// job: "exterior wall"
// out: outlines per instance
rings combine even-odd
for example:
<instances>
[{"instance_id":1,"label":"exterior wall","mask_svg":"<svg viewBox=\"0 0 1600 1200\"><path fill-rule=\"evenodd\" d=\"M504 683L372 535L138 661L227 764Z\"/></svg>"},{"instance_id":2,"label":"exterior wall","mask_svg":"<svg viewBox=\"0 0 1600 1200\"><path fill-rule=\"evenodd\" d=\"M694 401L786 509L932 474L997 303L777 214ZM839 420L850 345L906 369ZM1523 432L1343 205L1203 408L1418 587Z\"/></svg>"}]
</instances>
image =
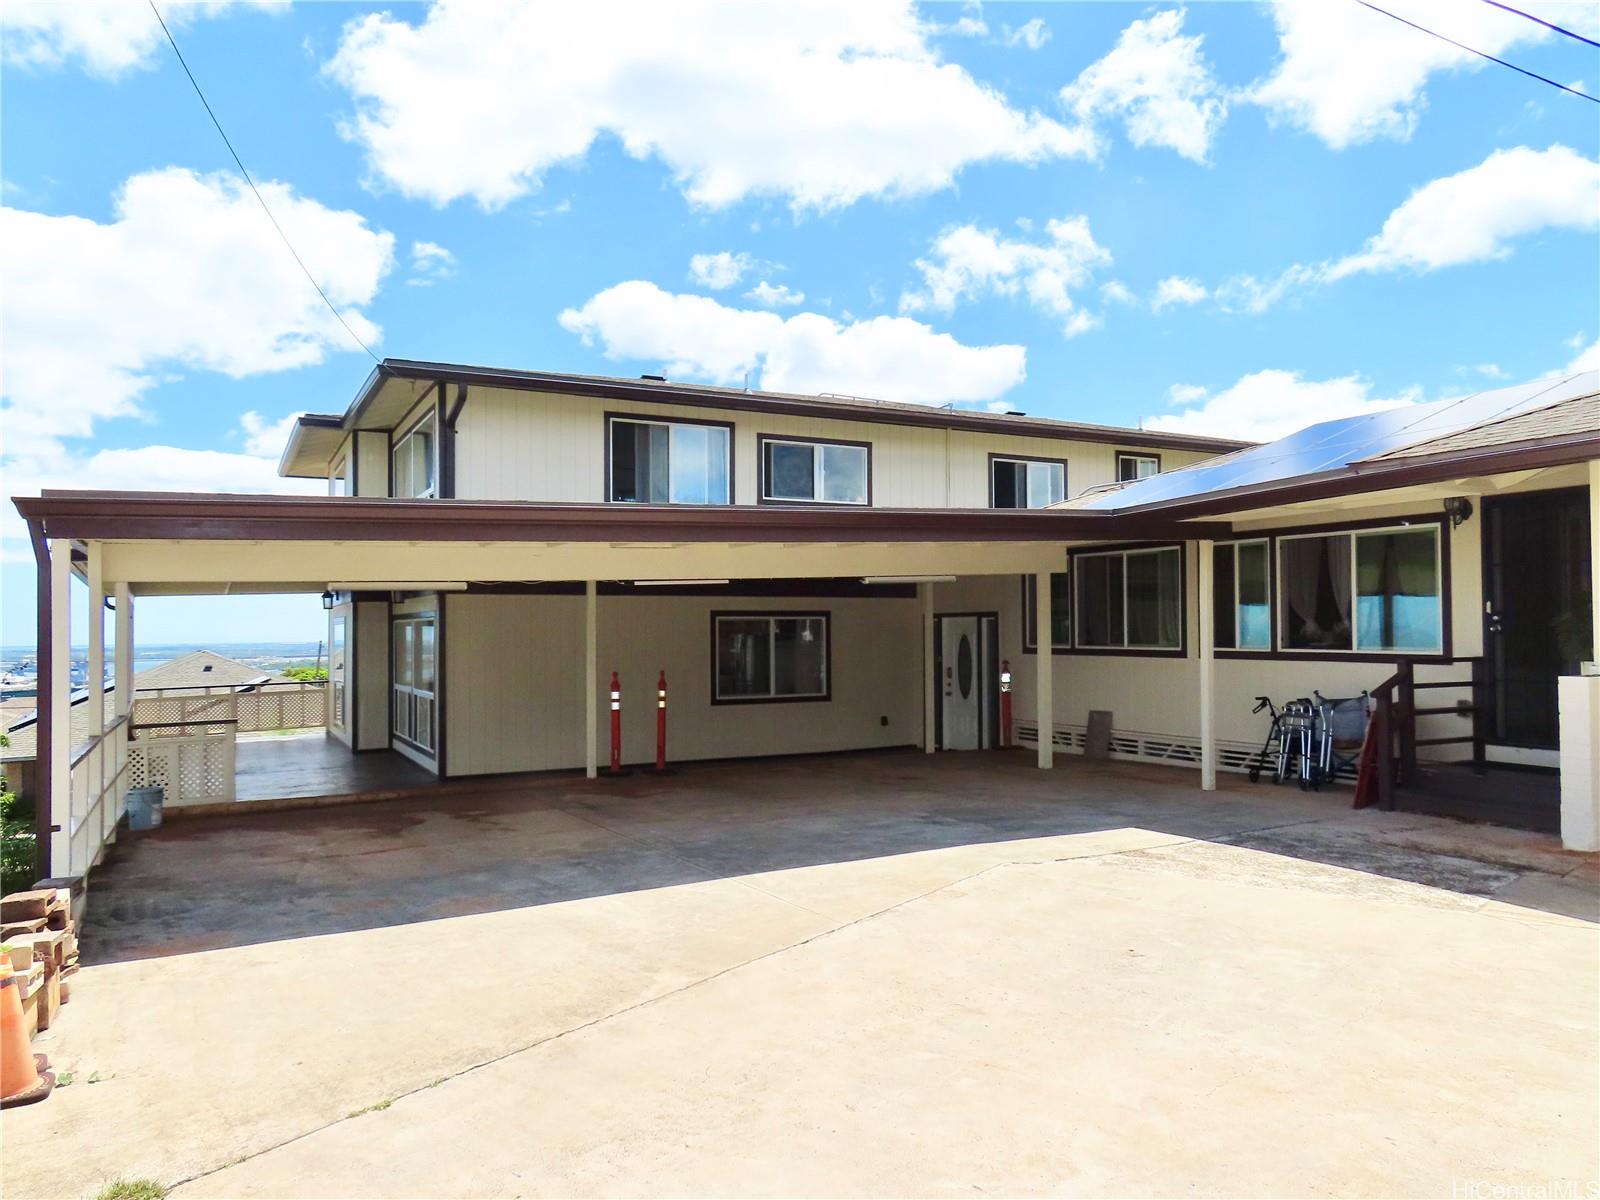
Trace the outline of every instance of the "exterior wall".
<instances>
[{"instance_id":1,"label":"exterior wall","mask_svg":"<svg viewBox=\"0 0 1600 1200\"><path fill-rule=\"evenodd\" d=\"M348 675L354 696L353 748L357 750L385 749L389 743L389 604L385 601L361 601L354 604L355 618L351 626Z\"/></svg>"},{"instance_id":2,"label":"exterior wall","mask_svg":"<svg viewBox=\"0 0 1600 1200\"><path fill-rule=\"evenodd\" d=\"M669 686L668 758L673 761L875 748L916 743L921 737L921 648L916 601L902 598L600 597L598 603L601 759L607 756L608 702L606 683L615 669L623 684L624 761L652 762L655 744L655 690L659 671L666 670ZM584 762L583 600L581 596L452 594L446 597L444 674L447 771L451 776L581 767ZM825 611L830 614L831 700L712 705L711 700L711 612L715 612Z\"/></svg>"},{"instance_id":3,"label":"exterior wall","mask_svg":"<svg viewBox=\"0 0 1600 1200\"><path fill-rule=\"evenodd\" d=\"M604 402L582 397L473 387L458 420L456 440L456 496L466 499L602 502L605 498L605 415L613 413L733 424L733 496L735 504L756 504L758 484L757 434L765 434L871 442L872 500L876 507L989 507L989 454L1066 459L1068 495L1115 480L1115 452L1138 449L1136 430L1125 446L972 432L641 403ZM1209 457L1203 453L1156 450L1167 470Z\"/></svg>"}]
</instances>

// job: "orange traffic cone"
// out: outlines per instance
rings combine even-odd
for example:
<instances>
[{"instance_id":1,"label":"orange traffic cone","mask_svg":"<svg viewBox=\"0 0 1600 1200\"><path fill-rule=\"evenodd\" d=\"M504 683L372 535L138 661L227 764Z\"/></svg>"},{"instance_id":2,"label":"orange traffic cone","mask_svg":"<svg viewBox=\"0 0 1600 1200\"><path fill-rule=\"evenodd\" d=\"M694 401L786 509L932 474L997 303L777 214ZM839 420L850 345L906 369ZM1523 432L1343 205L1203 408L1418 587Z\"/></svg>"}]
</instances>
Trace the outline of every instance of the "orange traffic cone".
<instances>
[{"instance_id":1,"label":"orange traffic cone","mask_svg":"<svg viewBox=\"0 0 1600 1200\"><path fill-rule=\"evenodd\" d=\"M0 955L0 1109L43 1100L53 1088L54 1076L49 1071L46 1056L31 1051L20 998L19 983L6 956Z\"/></svg>"}]
</instances>

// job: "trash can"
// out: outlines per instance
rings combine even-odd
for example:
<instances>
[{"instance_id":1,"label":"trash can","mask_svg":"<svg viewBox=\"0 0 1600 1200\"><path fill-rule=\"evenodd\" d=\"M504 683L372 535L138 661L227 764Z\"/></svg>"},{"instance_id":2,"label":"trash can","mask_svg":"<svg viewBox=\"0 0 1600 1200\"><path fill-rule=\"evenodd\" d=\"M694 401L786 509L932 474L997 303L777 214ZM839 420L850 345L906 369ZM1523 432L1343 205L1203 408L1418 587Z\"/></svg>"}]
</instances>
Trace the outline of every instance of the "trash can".
<instances>
[{"instance_id":1,"label":"trash can","mask_svg":"<svg viewBox=\"0 0 1600 1200\"><path fill-rule=\"evenodd\" d=\"M164 791L161 787L151 786L131 789L125 798L130 830L148 830L161 826L164 797Z\"/></svg>"}]
</instances>

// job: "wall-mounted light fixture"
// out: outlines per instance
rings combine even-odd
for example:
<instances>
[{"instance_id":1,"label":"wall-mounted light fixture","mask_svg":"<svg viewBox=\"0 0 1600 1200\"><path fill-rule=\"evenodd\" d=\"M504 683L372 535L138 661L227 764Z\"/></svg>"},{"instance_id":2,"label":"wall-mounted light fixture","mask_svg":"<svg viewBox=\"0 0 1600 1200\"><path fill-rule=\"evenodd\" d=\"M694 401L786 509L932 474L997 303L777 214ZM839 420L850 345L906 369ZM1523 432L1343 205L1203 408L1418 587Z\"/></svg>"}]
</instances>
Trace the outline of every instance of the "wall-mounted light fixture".
<instances>
[{"instance_id":1,"label":"wall-mounted light fixture","mask_svg":"<svg viewBox=\"0 0 1600 1200\"><path fill-rule=\"evenodd\" d=\"M1474 508L1471 502L1466 496L1447 497L1443 502L1444 511L1449 517L1453 527L1459 527L1473 515Z\"/></svg>"},{"instance_id":2,"label":"wall-mounted light fixture","mask_svg":"<svg viewBox=\"0 0 1600 1200\"><path fill-rule=\"evenodd\" d=\"M333 592L329 590L325 590L321 595L322 606L325 611L331 610L334 606L335 600L335 596Z\"/></svg>"}]
</instances>

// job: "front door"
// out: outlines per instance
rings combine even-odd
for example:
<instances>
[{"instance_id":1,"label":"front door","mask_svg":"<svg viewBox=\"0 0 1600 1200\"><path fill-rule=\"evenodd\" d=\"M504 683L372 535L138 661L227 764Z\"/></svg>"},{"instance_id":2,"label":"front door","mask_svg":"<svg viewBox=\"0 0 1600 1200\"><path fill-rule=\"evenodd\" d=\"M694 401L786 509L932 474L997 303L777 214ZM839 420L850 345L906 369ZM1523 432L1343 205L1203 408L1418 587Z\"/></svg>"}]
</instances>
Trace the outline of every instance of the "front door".
<instances>
[{"instance_id":1,"label":"front door","mask_svg":"<svg viewBox=\"0 0 1600 1200\"><path fill-rule=\"evenodd\" d=\"M946 750L973 750L992 747L996 742L993 727L996 718L995 685L997 677L994 659L996 635L995 617L985 615L939 616L937 697L940 710L940 746Z\"/></svg>"},{"instance_id":2,"label":"front door","mask_svg":"<svg viewBox=\"0 0 1600 1200\"><path fill-rule=\"evenodd\" d=\"M1485 648L1490 673L1492 706L1488 742L1531 750L1550 750L1558 747L1557 677L1575 671L1586 653L1591 584L1589 553L1589 504L1586 490L1578 488L1483 500L1486 615Z\"/></svg>"}]
</instances>

